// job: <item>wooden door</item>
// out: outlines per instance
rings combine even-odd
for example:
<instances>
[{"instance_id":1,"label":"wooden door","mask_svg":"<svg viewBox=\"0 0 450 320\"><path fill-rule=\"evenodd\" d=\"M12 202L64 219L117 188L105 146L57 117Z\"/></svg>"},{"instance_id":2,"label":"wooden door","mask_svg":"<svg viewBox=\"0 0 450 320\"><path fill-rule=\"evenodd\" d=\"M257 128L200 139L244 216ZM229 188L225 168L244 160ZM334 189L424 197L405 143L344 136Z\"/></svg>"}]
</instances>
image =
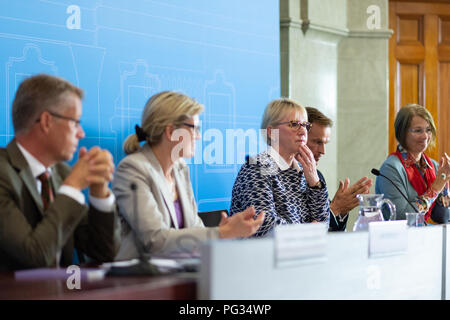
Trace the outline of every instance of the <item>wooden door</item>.
<instances>
[{"instance_id":1,"label":"wooden door","mask_svg":"<svg viewBox=\"0 0 450 320\"><path fill-rule=\"evenodd\" d=\"M432 113L437 129L437 141L435 147L427 151L428 155L439 161L444 152L450 155L450 131L449 127L450 113L450 1L441 0L436 2L430 1L425 2L413 1L389 1L389 26L394 32L389 42L389 151L394 152L397 145L394 130L394 123L395 115L402 106L408 103L417 103L423 105Z\"/></svg>"}]
</instances>

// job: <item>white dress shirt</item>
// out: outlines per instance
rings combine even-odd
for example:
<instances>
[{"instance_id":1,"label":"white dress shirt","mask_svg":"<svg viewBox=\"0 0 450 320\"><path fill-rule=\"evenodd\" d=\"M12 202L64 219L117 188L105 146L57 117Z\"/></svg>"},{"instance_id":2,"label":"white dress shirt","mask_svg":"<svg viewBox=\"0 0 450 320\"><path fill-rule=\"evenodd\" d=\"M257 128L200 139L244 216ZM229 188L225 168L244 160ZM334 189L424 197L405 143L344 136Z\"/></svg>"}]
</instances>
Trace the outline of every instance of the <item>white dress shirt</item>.
<instances>
[{"instance_id":1,"label":"white dress shirt","mask_svg":"<svg viewBox=\"0 0 450 320\"><path fill-rule=\"evenodd\" d=\"M292 167L293 168L298 172L302 171L296 159L293 159L291 167L285 160L284 159L272 146L268 146L267 151L270 156L274 161L280 169L282 171L284 171Z\"/></svg>"}]
</instances>

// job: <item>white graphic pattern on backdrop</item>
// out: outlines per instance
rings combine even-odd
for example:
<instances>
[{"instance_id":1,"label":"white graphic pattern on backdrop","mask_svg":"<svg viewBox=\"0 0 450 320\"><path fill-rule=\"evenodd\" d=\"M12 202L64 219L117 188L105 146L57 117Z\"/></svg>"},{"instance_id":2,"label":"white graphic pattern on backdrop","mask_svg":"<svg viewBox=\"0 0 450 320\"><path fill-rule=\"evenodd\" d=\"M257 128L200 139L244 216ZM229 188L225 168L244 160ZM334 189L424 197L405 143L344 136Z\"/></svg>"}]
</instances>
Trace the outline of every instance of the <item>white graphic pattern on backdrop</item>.
<instances>
[{"instance_id":1,"label":"white graphic pattern on backdrop","mask_svg":"<svg viewBox=\"0 0 450 320\"><path fill-rule=\"evenodd\" d=\"M93 1L83 0L29 0L3 1L0 17L0 59L4 66L0 73L0 136L0 146L5 146L14 135L10 111L15 91L22 80L32 74L45 73L61 76L85 90L82 121L86 136L79 144L88 147L98 145L111 151L117 164L124 155L122 149L123 140L134 130L134 125L140 122L140 115L147 99L160 90L177 90L195 98L207 108L201 117L203 131L213 127L225 137L226 129L258 129L263 108L269 100L279 96L279 32L278 5L276 1L250 1L243 3L237 0L186 2L171 0L161 2L138 0L131 4L118 0ZM241 155L233 154L235 164L225 164L228 150L223 150L224 163L190 164L192 182L200 210L228 207L234 179L243 159L237 159ZM199 141L198 148L203 150L206 144Z\"/></svg>"}]
</instances>

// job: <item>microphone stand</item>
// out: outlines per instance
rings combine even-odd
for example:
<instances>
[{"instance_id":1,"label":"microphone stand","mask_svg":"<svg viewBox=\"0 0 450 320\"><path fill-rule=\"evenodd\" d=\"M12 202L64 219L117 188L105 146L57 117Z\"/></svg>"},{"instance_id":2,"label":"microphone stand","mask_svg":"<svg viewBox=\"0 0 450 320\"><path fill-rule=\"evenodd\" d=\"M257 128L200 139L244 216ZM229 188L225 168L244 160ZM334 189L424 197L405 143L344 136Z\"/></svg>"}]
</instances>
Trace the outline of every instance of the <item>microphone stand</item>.
<instances>
[{"instance_id":1,"label":"microphone stand","mask_svg":"<svg viewBox=\"0 0 450 320\"><path fill-rule=\"evenodd\" d=\"M139 263L129 266L122 267L116 266L112 266L109 270L106 275L109 276L151 276L158 275L162 274L157 267L153 265L149 262L150 256L147 256L144 249L143 244L138 237L138 233L135 229L131 228L131 232L133 232L134 241L139 255ZM133 194L133 198L134 220L135 228L139 228L138 225L137 212L138 214L137 193L137 186L134 182L129 186Z\"/></svg>"},{"instance_id":2,"label":"microphone stand","mask_svg":"<svg viewBox=\"0 0 450 320\"><path fill-rule=\"evenodd\" d=\"M378 177L379 176L380 176L386 179L398 190L401 195L413 209L416 213L421 214L410 202L408 199L393 181L384 175L380 173L380 171L374 168L371 171L371 173ZM428 225L427 224L424 220L424 225Z\"/></svg>"}]
</instances>

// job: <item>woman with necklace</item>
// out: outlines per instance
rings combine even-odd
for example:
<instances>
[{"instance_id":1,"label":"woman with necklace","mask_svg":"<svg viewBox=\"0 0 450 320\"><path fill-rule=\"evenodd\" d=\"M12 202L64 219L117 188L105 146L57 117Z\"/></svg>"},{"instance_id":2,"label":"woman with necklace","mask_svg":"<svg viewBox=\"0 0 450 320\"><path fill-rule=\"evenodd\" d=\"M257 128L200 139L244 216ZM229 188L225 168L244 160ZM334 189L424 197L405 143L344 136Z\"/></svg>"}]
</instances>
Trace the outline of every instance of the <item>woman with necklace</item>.
<instances>
[{"instance_id":1,"label":"woman with necklace","mask_svg":"<svg viewBox=\"0 0 450 320\"><path fill-rule=\"evenodd\" d=\"M390 155L380 168L380 173L391 179L408 199L408 202L388 180L381 176L377 176L375 188L376 193L382 194L396 205L397 220L406 219L406 212L412 212L419 211L425 213L425 220L427 224L448 223L449 204L450 159L445 152L439 163L424 154L428 147L434 145L436 138L436 128L431 114L423 106L415 104L407 104L397 113L394 125L396 138L399 143L396 152Z\"/></svg>"}]
</instances>

